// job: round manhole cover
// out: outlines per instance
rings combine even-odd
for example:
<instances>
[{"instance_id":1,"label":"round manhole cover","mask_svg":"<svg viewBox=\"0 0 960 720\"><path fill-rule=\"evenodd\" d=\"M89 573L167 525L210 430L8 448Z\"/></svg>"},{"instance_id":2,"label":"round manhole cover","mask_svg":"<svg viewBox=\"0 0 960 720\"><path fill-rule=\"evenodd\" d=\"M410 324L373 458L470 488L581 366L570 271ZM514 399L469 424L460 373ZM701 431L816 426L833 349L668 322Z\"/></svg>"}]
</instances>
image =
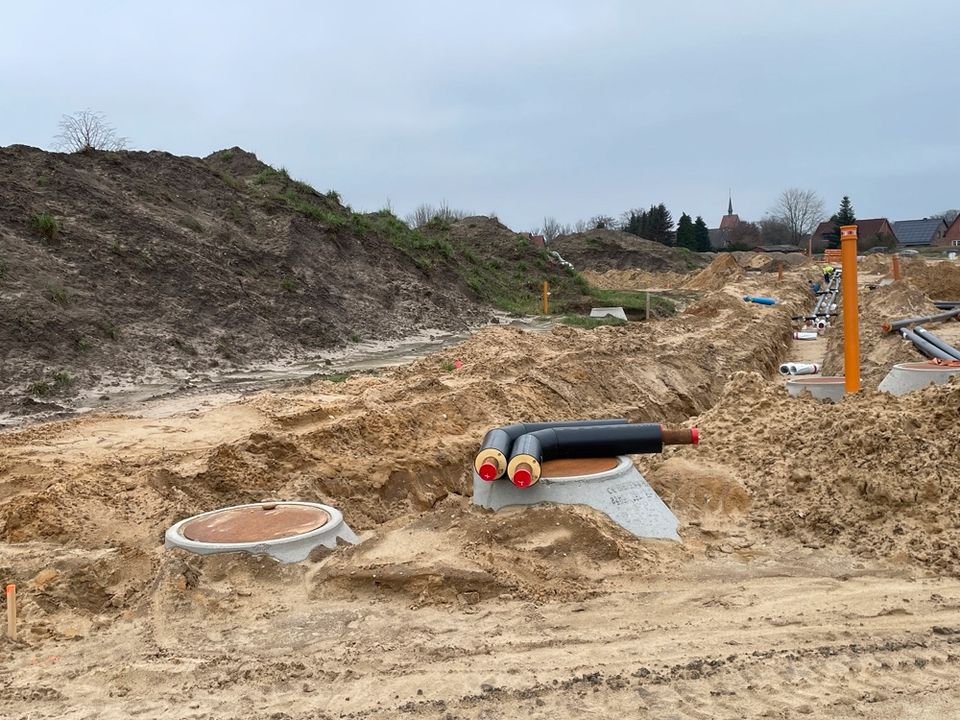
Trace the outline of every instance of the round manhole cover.
<instances>
[{"instance_id":1,"label":"round manhole cover","mask_svg":"<svg viewBox=\"0 0 960 720\"><path fill-rule=\"evenodd\" d=\"M578 459L560 459L543 462L541 477L547 479L554 479L592 475L612 470L618 466L619 458L582 458Z\"/></svg>"},{"instance_id":2,"label":"round manhole cover","mask_svg":"<svg viewBox=\"0 0 960 720\"><path fill-rule=\"evenodd\" d=\"M196 517L184 523L180 529L182 535L191 541L209 543L253 543L294 537L320 529L330 521L330 514L314 505L286 503L281 504L267 504L230 508Z\"/></svg>"}]
</instances>

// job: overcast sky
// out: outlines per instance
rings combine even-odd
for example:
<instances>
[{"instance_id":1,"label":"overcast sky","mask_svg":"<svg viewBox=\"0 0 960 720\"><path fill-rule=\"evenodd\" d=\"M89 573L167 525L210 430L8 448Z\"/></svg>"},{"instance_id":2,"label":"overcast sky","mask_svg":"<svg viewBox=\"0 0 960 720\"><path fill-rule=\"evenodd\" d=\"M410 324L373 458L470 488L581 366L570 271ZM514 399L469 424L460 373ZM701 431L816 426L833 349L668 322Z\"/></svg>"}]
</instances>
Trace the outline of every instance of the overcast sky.
<instances>
[{"instance_id":1,"label":"overcast sky","mask_svg":"<svg viewBox=\"0 0 960 720\"><path fill-rule=\"evenodd\" d=\"M908 220L960 205L960 1L948 0L671 0L498 1L206 2L56 2L0 0L0 145L20 143L49 148L61 114L83 108L100 109L135 148L200 156L236 144L322 190L334 187L355 209L374 210L389 204L402 217L421 202L440 203L484 214L493 211L515 230L532 229L548 214L564 222L664 201L677 219L684 210L717 226L732 188L735 210L745 219L760 219L785 186L816 189L833 213L843 194L850 194L858 216Z\"/></svg>"}]
</instances>

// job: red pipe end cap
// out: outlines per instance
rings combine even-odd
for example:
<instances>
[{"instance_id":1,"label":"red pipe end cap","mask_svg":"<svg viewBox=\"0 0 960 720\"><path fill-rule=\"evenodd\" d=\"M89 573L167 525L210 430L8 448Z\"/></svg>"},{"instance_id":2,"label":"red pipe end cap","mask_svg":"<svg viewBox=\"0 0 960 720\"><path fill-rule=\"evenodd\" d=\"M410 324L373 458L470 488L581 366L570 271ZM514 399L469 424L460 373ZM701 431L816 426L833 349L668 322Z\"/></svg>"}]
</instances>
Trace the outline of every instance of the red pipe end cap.
<instances>
[{"instance_id":1,"label":"red pipe end cap","mask_svg":"<svg viewBox=\"0 0 960 720\"><path fill-rule=\"evenodd\" d=\"M691 429L691 440L693 445L698 445L700 441L700 436L699 429L695 427Z\"/></svg>"},{"instance_id":2,"label":"red pipe end cap","mask_svg":"<svg viewBox=\"0 0 960 720\"><path fill-rule=\"evenodd\" d=\"M498 469L497 464L491 461L486 461L481 466L478 472L479 476L485 481L491 481L495 480L498 474Z\"/></svg>"},{"instance_id":3,"label":"red pipe end cap","mask_svg":"<svg viewBox=\"0 0 960 720\"><path fill-rule=\"evenodd\" d=\"M532 483L532 475L530 471L525 469L518 469L511 478L514 485L520 488L528 488Z\"/></svg>"}]
</instances>

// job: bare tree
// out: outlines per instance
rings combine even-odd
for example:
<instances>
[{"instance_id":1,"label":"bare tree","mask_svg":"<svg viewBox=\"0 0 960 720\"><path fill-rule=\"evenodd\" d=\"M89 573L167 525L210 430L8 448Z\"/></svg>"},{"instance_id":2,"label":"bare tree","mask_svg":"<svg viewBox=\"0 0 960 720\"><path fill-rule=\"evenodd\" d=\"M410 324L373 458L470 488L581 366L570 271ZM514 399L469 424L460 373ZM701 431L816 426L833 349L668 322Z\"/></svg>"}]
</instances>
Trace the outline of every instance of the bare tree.
<instances>
[{"instance_id":1,"label":"bare tree","mask_svg":"<svg viewBox=\"0 0 960 720\"><path fill-rule=\"evenodd\" d=\"M776 204L768 215L783 222L789 229L793 244L799 244L805 236L812 238L812 233L825 216L823 200L812 190L802 190L798 188L788 188L781 193ZM812 254L812 246L808 246L808 254Z\"/></svg>"},{"instance_id":2,"label":"bare tree","mask_svg":"<svg viewBox=\"0 0 960 720\"><path fill-rule=\"evenodd\" d=\"M617 229L616 220L611 216L600 214L591 218L589 222L589 227L592 229Z\"/></svg>"},{"instance_id":3,"label":"bare tree","mask_svg":"<svg viewBox=\"0 0 960 720\"><path fill-rule=\"evenodd\" d=\"M560 235L562 234L562 228L556 219L552 217L545 217L542 228L539 234L543 235L546 242L550 242Z\"/></svg>"},{"instance_id":4,"label":"bare tree","mask_svg":"<svg viewBox=\"0 0 960 720\"><path fill-rule=\"evenodd\" d=\"M581 219L576 221L574 228L576 233L582 233L589 229L590 226L586 220Z\"/></svg>"},{"instance_id":5,"label":"bare tree","mask_svg":"<svg viewBox=\"0 0 960 720\"><path fill-rule=\"evenodd\" d=\"M93 150L117 151L127 148L127 138L118 135L113 127L107 122L103 113L89 110L82 110L70 115L63 115L58 126L60 131L54 138L54 145L55 149L67 152L82 152Z\"/></svg>"},{"instance_id":6,"label":"bare tree","mask_svg":"<svg viewBox=\"0 0 960 720\"><path fill-rule=\"evenodd\" d=\"M790 227L780 219L767 214L758 224L761 232L761 241L763 245L767 245L790 244L792 237Z\"/></svg>"},{"instance_id":7,"label":"bare tree","mask_svg":"<svg viewBox=\"0 0 960 720\"><path fill-rule=\"evenodd\" d=\"M468 216L467 212L459 209L451 208L444 199L438 208L426 203L422 204L417 207L412 214L407 216L406 221L409 226L414 228L418 228L422 227L436 218L445 222L453 222Z\"/></svg>"}]
</instances>

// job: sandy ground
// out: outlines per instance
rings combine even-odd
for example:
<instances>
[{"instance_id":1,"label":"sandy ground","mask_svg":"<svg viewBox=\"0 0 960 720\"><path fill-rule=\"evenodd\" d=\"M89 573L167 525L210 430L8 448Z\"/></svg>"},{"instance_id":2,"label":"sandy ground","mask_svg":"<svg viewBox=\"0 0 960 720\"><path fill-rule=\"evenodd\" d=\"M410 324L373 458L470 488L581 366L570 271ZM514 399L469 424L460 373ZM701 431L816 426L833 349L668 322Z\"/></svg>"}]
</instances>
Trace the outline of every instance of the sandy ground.
<instances>
[{"instance_id":1,"label":"sandy ground","mask_svg":"<svg viewBox=\"0 0 960 720\"><path fill-rule=\"evenodd\" d=\"M837 405L786 397L775 366L810 350L790 343L791 318L809 303L802 271L777 282L775 275L737 277L670 320L585 331L562 327L539 333L490 327L465 342L383 374L266 392L234 402L189 398L191 404L137 416L97 414L0 433L0 577L19 584L20 640L0 642L0 694L5 718L476 718L573 716L683 718L941 718L960 713L960 457L955 432L960 412L960 383L925 390L898 400L868 390ZM491 512L470 505L469 463L484 429L510 420L606 415L701 426L703 445L637 458L638 466L680 519L683 543L640 541L589 508L549 506ZM176 520L205 510L264 498L315 499L338 506L364 542L290 566L243 556L198 557L161 549L163 531ZM744 304L742 294L775 294L783 303L773 307Z\"/></svg>"}]
</instances>

